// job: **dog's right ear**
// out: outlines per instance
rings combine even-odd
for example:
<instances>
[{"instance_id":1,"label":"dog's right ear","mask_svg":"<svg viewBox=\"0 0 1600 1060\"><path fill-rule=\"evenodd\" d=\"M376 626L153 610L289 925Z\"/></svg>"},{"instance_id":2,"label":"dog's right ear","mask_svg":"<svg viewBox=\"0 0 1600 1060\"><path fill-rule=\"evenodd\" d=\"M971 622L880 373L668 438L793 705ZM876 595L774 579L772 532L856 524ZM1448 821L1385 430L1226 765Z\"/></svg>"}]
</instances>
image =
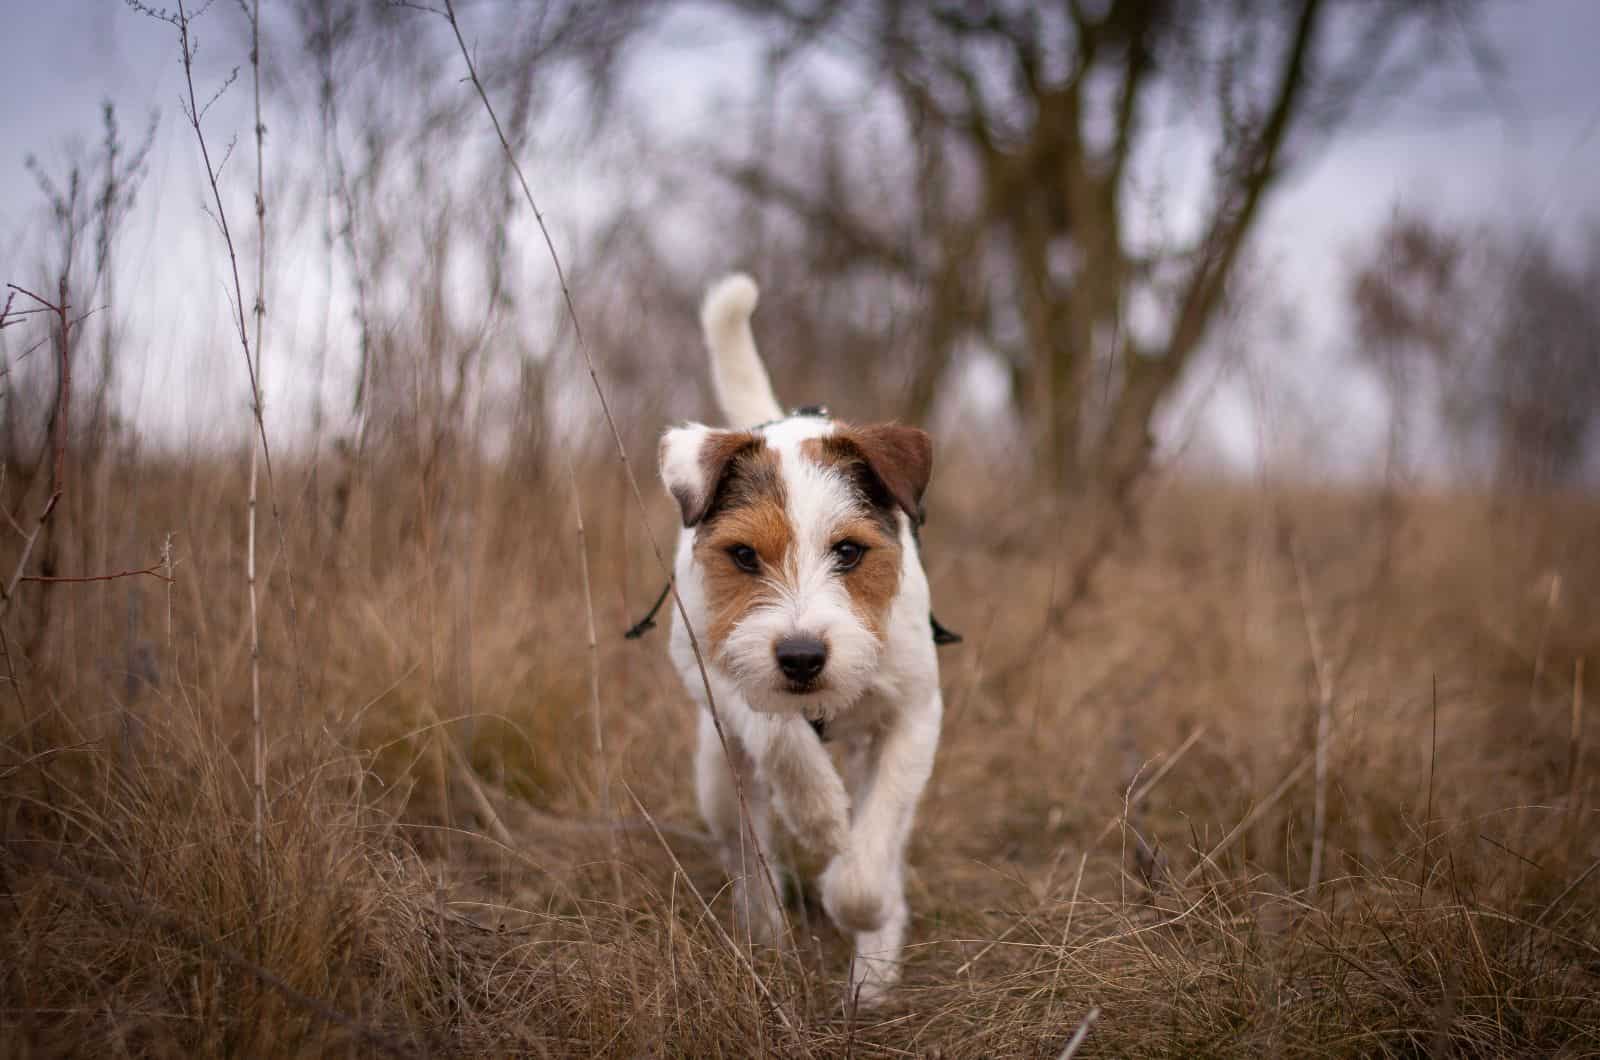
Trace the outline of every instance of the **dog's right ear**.
<instances>
[{"instance_id":1,"label":"dog's right ear","mask_svg":"<svg viewBox=\"0 0 1600 1060\"><path fill-rule=\"evenodd\" d=\"M699 524L709 512L731 461L741 453L759 444L759 439L749 432L718 430L696 423L666 431L659 444L660 475L664 484L679 505L683 526L689 528Z\"/></svg>"}]
</instances>

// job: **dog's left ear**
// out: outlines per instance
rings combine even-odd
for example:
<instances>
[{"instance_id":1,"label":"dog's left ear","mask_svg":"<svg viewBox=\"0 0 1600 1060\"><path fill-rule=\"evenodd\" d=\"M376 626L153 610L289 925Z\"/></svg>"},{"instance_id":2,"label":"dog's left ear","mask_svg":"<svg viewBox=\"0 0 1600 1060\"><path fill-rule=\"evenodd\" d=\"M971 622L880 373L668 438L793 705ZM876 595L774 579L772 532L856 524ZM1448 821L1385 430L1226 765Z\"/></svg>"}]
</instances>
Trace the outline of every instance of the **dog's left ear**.
<instances>
[{"instance_id":1,"label":"dog's left ear","mask_svg":"<svg viewBox=\"0 0 1600 1060\"><path fill-rule=\"evenodd\" d=\"M930 479L933 459L933 445L929 433L917 428L893 423L849 428L848 437L895 503L905 511L915 525L923 521L922 499Z\"/></svg>"}]
</instances>

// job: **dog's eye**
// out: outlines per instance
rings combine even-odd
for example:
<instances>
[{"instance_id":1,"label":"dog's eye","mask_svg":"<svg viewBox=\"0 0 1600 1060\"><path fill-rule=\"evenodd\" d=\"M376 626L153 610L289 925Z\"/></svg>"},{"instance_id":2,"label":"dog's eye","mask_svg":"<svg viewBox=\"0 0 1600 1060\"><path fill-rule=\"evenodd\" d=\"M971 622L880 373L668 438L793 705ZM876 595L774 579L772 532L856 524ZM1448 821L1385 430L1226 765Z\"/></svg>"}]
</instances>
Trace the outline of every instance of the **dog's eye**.
<instances>
[{"instance_id":1,"label":"dog's eye","mask_svg":"<svg viewBox=\"0 0 1600 1060\"><path fill-rule=\"evenodd\" d=\"M846 540L835 544L832 549L837 560L838 569L846 571L852 569L859 564L867 549L863 546L853 541Z\"/></svg>"},{"instance_id":2,"label":"dog's eye","mask_svg":"<svg viewBox=\"0 0 1600 1060\"><path fill-rule=\"evenodd\" d=\"M728 549L728 553L738 567L742 570L749 573L757 573L760 568L760 561L757 553L750 545L734 545Z\"/></svg>"}]
</instances>

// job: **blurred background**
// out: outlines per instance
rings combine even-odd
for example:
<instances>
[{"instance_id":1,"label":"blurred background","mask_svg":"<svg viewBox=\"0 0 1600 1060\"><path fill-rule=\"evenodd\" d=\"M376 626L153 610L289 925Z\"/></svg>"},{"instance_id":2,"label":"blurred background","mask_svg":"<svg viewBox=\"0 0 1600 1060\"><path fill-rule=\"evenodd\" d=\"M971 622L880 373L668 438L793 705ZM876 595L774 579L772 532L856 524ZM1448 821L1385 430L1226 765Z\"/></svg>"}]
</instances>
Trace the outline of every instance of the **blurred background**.
<instances>
[{"instance_id":1,"label":"blurred background","mask_svg":"<svg viewBox=\"0 0 1600 1060\"><path fill-rule=\"evenodd\" d=\"M691 309L710 277L741 266L764 281L763 334L784 398L925 423L1063 486L1123 479L1152 458L1187 453L1207 468L1337 476L1562 486L1596 481L1588 414L1595 397L1585 292L1594 289L1600 102L1586 44L1600 34L1600 15L1580 0L1537 3L1320 4L1301 26L1295 4L1064 4L464 3L461 26L567 263L579 309L633 442L671 418L711 415ZM478 100L462 90L449 26L415 5L268 3L261 12L268 319L263 375L268 424L287 452L389 435L420 398L495 457L557 431L593 443L599 427L566 337L552 273ZM94 310L83 337L117 353L79 364L85 398L151 446L240 445L249 381L235 355L199 152L180 110L183 76L173 26L119 4L30 12L3 83L18 105L0 119L17 161L0 178L0 219L12 282L53 289L64 270ZM254 163L247 18L227 3L195 22L197 90L214 145L241 255L254 260ZM50 363L8 374L15 395L48 391ZM15 446L39 432L13 399L5 423Z\"/></svg>"},{"instance_id":2,"label":"blurred background","mask_svg":"<svg viewBox=\"0 0 1600 1060\"><path fill-rule=\"evenodd\" d=\"M863 1032L884 1049L963 1041L946 1055L1053 1054L1090 1003L1121 1006L1099 1032L1109 1053L1227 1051L1547 1052L1593 1045L1598 847L1583 668L1600 650L1600 66L1600 7L1583 0L1064 0L1058 3L879 0L418 0L215 0L175 9L103 2L13 10L0 86L0 235L8 300L0 329L0 570L9 697L1 697L9 942L32 977L7 981L5 1021L45 1053L129 1039L147 1048L309 1051L358 1041L258 977L242 996L198 938L234 939L250 963L425 1050L738 1052L791 1032L674 890L683 871L723 911L686 780L693 723L658 634L621 641L658 592L676 518L655 482L655 438L673 420L717 420L695 309L709 281L742 268L764 288L754 328L783 402L927 426L938 445L924 550L940 618L967 638L943 653L947 736L918 836L909 1004L927 1019ZM837 1014L806 976L843 967L833 942L761 965L804 1030L794 1051L841 1049ZM1206 901L1178 956L1117 939ZM467 51L561 259L573 309L462 54ZM564 980L570 955L631 971L599 985ZM686 1019L667 978L719 1013ZM266 908L297 924L240 941ZM190 910L197 922L152 930L149 910ZM616 420L626 466L603 416L585 350ZM483 930L542 938L550 949L482 941ZM212 970L193 989L174 952ZM1162 992L1174 967L1198 995Z\"/></svg>"}]
</instances>

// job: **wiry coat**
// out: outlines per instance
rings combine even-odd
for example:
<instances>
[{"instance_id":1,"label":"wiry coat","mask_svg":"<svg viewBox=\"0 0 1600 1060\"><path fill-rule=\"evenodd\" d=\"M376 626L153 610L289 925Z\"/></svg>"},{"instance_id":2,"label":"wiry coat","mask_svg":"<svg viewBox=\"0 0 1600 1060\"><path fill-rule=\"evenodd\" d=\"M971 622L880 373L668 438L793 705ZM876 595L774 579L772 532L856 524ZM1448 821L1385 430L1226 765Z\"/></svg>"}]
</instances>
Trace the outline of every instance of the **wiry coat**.
<instances>
[{"instance_id":1,"label":"wiry coat","mask_svg":"<svg viewBox=\"0 0 1600 1060\"><path fill-rule=\"evenodd\" d=\"M758 292L748 276L731 276L711 289L702 312L716 390L731 429L691 424L668 430L661 442L661 474L684 516L674 567L678 590L705 661L704 680L681 618L674 622L670 652L688 691L701 706L696 771L698 801L735 883L736 908L756 938L777 939L784 928L771 827L773 811L795 837L827 859L820 887L825 908L838 927L856 936L851 986L865 1004L877 1002L897 977L908 914L904 893L904 855L917 804L932 767L943 711L930 624L929 589L912 532L931 469L931 442L922 431L897 425L851 426L820 416L783 416L749 328ZM829 738L844 745L847 784L820 739L824 724ZM742 834L734 770L743 782L750 829ZM719 738L706 693L708 684L727 745Z\"/></svg>"}]
</instances>

